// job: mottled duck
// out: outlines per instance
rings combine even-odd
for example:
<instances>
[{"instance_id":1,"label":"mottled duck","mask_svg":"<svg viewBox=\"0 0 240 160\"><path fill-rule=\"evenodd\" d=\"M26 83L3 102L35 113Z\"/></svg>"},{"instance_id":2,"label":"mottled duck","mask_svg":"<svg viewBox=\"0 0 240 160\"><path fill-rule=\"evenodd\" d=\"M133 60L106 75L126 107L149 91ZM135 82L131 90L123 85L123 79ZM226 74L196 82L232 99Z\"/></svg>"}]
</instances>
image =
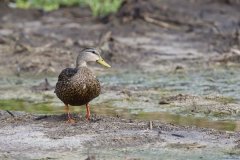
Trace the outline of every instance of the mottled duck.
<instances>
[{"instance_id":1,"label":"mottled duck","mask_svg":"<svg viewBox=\"0 0 240 160\"><path fill-rule=\"evenodd\" d=\"M73 123L74 123L74 121L71 116L69 108L69 105L73 106L77 106L86 105L86 119L89 120L90 118L90 107L89 102L95 98L99 96L101 89L100 84L98 80L91 70L87 67L87 62L92 62L90 61L96 62L106 67L112 67L104 61L100 54L101 54L101 50L97 48L87 48L83 50L82 50L77 57L76 63L76 67L74 68L66 68L62 71L58 77L58 81L56 84L55 92L58 98L65 104L65 108L68 116L68 122Z\"/></svg>"}]
</instances>

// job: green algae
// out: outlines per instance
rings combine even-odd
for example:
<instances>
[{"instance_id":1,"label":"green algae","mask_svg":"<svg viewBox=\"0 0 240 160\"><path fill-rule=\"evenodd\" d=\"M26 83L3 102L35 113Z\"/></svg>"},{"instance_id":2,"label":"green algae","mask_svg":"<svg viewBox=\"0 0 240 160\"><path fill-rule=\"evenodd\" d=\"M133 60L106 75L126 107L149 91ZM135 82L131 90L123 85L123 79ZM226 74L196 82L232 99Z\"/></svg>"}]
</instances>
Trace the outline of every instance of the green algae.
<instances>
[{"instance_id":1,"label":"green algae","mask_svg":"<svg viewBox=\"0 0 240 160\"><path fill-rule=\"evenodd\" d=\"M212 128L220 130L232 131L236 130L237 124L233 121L212 121L206 118L199 118L192 116L186 116L179 114L173 114L166 112L145 112L141 111L135 112L128 108L124 108L116 109L116 107L112 106L108 103L109 104L102 103L104 104L96 104L91 106L92 114L107 115L116 116L126 118L142 120L147 120L151 121L155 120L159 120L165 123L171 123L176 125L189 126L194 126L208 128ZM40 103L28 102L23 100L17 99L10 100L0 100L0 108L3 110L25 111L30 113L53 114L59 114L64 113L64 107L54 107L51 103L43 102L45 103ZM80 112L84 116L86 111L84 106L80 107L72 106L71 108L72 112Z\"/></svg>"},{"instance_id":2,"label":"green algae","mask_svg":"<svg viewBox=\"0 0 240 160\"><path fill-rule=\"evenodd\" d=\"M36 103L19 99L12 99L8 100L0 100L0 108L3 110L23 111L29 112L32 113L51 113L55 111L53 107L50 104L46 103Z\"/></svg>"},{"instance_id":3,"label":"green algae","mask_svg":"<svg viewBox=\"0 0 240 160\"><path fill-rule=\"evenodd\" d=\"M111 87L108 90L104 89L104 93L91 102L91 109L93 113L100 114L110 115L114 116L119 115L128 118L132 118L150 120L160 120L164 122L182 125L193 125L201 127L215 128L222 130L235 130L235 123L240 118L238 106L240 98L239 90L240 82L240 70L237 68L230 68L219 67L217 68L207 68L202 70L198 69L184 70L184 72L162 71L147 72L141 71L120 71L108 72L100 75L99 78L103 86ZM0 79L0 108L3 110L15 110L36 113L55 114L64 112L64 106L56 96L53 91L40 91L36 92L31 90L31 86L35 86L43 82L45 77L37 76L34 77L26 75L22 77L9 77ZM71 107L71 111L85 113L85 107ZM48 79L51 85L55 85L57 78L50 76ZM178 97L175 95L183 95ZM200 98L195 100L195 97Z\"/></svg>"}]
</instances>

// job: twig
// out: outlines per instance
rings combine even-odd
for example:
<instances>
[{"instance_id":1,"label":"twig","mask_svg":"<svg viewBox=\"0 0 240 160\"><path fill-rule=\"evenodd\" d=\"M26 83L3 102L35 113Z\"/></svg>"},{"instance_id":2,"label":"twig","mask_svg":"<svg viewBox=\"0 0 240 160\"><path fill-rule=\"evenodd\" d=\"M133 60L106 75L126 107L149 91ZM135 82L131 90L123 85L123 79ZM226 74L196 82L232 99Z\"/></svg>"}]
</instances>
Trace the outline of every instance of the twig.
<instances>
[{"instance_id":1,"label":"twig","mask_svg":"<svg viewBox=\"0 0 240 160\"><path fill-rule=\"evenodd\" d=\"M5 111L13 117L15 117L15 115L8 110Z\"/></svg>"},{"instance_id":2,"label":"twig","mask_svg":"<svg viewBox=\"0 0 240 160\"><path fill-rule=\"evenodd\" d=\"M182 135L173 133L173 134L170 135L177 137L184 138L184 136Z\"/></svg>"},{"instance_id":3,"label":"twig","mask_svg":"<svg viewBox=\"0 0 240 160\"><path fill-rule=\"evenodd\" d=\"M149 121L149 129L152 130L153 129L153 125L152 121Z\"/></svg>"},{"instance_id":4,"label":"twig","mask_svg":"<svg viewBox=\"0 0 240 160\"><path fill-rule=\"evenodd\" d=\"M147 22L150 23L160 26L164 28L178 29L180 28L176 25L173 25L174 23L177 24L184 26L183 25L190 27L194 26L205 27L210 27L217 33L221 33L218 27L212 22L196 21L198 22L184 22L177 20L168 20L170 19L164 20L160 20L155 18L151 18L153 17L153 15L151 16L147 14L143 14L142 19ZM166 21L168 22L165 22Z\"/></svg>"},{"instance_id":5,"label":"twig","mask_svg":"<svg viewBox=\"0 0 240 160\"><path fill-rule=\"evenodd\" d=\"M168 28L177 29L179 28L175 26L163 21L158 20L153 18L148 15L144 14L143 16L143 20L145 20L147 22L158 25L164 28Z\"/></svg>"},{"instance_id":6,"label":"twig","mask_svg":"<svg viewBox=\"0 0 240 160\"><path fill-rule=\"evenodd\" d=\"M231 47L230 51L235 54L238 55L240 55L240 50L232 48Z\"/></svg>"},{"instance_id":7,"label":"twig","mask_svg":"<svg viewBox=\"0 0 240 160\"><path fill-rule=\"evenodd\" d=\"M102 47L100 46L102 46L111 39L112 35L112 33L113 32L109 31L100 36L98 46Z\"/></svg>"}]
</instances>

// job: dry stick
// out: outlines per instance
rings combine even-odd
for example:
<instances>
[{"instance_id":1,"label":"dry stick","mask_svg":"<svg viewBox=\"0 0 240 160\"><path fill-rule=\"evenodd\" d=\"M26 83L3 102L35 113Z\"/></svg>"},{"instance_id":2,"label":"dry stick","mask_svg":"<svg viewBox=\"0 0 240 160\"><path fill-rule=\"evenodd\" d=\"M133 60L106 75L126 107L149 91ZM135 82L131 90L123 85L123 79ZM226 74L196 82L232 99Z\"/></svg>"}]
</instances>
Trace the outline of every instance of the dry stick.
<instances>
[{"instance_id":1,"label":"dry stick","mask_svg":"<svg viewBox=\"0 0 240 160\"><path fill-rule=\"evenodd\" d=\"M20 47L21 49L21 51L29 51L29 49L30 51L29 46L26 45L21 43L21 39L24 37L22 31L20 34L12 39L14 41L13 52L16 53L17 51L17 47Z\"/></svg>"},{"instance_id":2,"label":"dry stick","mask_svg":"<svg viewBox=\"0 0 240 160\"><path fill-rule=\"evenodd\" d=\"M184 138L184 136L182 135L173 133L173 134L170 135L177 137Z\"/></svg>"},{"instance_id":3,"label":"dry stick","mask_svg":"<svg viewBox=\"0 0 240 160\"><path fill-rule=\"evenodd\" d=\"M165 22L158 20L155 19L150 17L151 16L149 16L145 14L144 16L143 14L143 20L145 20L147 22L158 25L164 28L167 28L178 29L178 27Z\"/></svg>"},{"instance_id":4,"label":"dry stick","mask_svg":"<svg viewBox=\"0 0 240 160\"><path fill-rule=\"evenodd\" d=\"M238 55L240 55L240 50L232 48L231 47L230 51L235 54Z\"/></svg>"},{"instance_id":5,"label":"dry stick","mask_svg":"<svg viewBox=\"0 0 240 160\"><path fill-rule=\"evenodd\" d=\"M5 111L13 117L15 117L15 115L8 110Z\"/></svg>"},{"instance_id":6,"label":"dry stick","mask_svg":"<svg viewBox=\"0 0 240 160\"><path fill-rule=\"evenodd\" d=\"M109 41L112 36L112 32L110 31L107 32L100 36L98 44L99 48L100 47L105 43Z\"/></svg>"},{"instance_id":7,"label":"dry stick","mask_svg":"<svg viewBox=\"0 0 240 160\"><path fill-rule=\"evenodd\" d=\"M158 25L164 28L179 29L179 27L175 25L171 24L170 23L177 23L184 25L186 25L190 27L191 26L201 26L199 27L203 26L210 27L217 33L220 33L220 31L218 27L212 22L200 22L202 21L197 22L193 23L195 22L190 23L188 22L189 23L184 23L180 21L169 21L171 22L169 23L168 23L163 21L164 20L160 20L153 18L150 16L146 14L145 14L141 17L143 17L143 20L149 23L151 23L157 25Z\"/></svg>"},{"instance_id":8,"label":"dry stick","mask_svg":"<svg viewBox=\"0 0 240 160\"><path fill-rule=\"evenodd\" d=\"M194 144L190 144L188 147L187 145L187 149L202 148L205 148L206 146L207 145L198 144L192 143Z\"/></svg>"},{"instance_id":9,"label":"dry stick","mask_svg":"<svg viewBox=\"0 0 240 160\"><path fill-rule=\"evenodd\" d=\"M153 122L151 121L149 121L149 129L152 130L153 128Z\"/></svg>"}]
</instances>

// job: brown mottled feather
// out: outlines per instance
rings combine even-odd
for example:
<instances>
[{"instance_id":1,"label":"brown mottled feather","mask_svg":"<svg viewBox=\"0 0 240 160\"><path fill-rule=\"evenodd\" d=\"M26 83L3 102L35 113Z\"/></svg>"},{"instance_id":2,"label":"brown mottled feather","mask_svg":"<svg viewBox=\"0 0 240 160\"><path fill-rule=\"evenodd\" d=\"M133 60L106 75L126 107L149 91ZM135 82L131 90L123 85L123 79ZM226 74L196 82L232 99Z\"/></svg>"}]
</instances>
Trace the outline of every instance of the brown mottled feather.
<instances>
[{"instance_id":1,"label":"brown mottled feather","mask_svg":"<svg viewBox=\"0 0 240 160\"><path fill-rule=\"evenodd\" d=\"M67 68L63 70L60 74L58 78L58 83L57 81L55 92L57 96L63 103L75 106L78 105L83 105L89 102L93 99L99 96L101 90L99 81L96 78L91 71L91 70L86 67L82 67L78 68Z\"/></svg>"}]
</instances>

